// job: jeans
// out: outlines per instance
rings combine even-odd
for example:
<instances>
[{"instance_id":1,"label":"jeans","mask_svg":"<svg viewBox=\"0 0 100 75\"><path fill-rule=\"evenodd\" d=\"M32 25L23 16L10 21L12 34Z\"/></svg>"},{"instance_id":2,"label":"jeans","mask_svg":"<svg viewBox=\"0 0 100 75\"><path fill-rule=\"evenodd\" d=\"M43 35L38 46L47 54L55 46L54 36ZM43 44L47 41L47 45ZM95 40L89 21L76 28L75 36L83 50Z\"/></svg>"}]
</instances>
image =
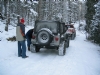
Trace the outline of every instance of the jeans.
<instances>
[{"instance_id":1,"label":"jeans","mask_svg":"<svg viewBox=\"0 0 100 75\"><path fill-rule=\"evenodd\" d=\"M30 47L31 42L31 38L27 36L26 35L27 42L27 46Z\"/></svg>"},{"instance_id":2,"label":"jeans","mask_svg":"<svg viewBox=\"0 0 100 75\"><path fill-rule=\"evenodd\" d=\"M25 40L21 41L18 41L18 55L19 57L22 56L22 58L26 57L26 47Z\"/></svg>"}]
</instances>

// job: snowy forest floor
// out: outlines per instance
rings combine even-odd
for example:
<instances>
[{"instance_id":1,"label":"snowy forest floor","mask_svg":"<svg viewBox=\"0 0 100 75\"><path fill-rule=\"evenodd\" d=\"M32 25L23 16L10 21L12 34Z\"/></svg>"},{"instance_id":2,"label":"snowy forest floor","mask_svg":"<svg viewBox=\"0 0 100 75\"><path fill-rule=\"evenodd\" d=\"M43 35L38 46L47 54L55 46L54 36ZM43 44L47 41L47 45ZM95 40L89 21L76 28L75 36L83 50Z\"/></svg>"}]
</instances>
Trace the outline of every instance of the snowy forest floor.
<instances>
[{"instance_id":1,"label":"snowy forest floor","mask_svg":"<svg viewBox=\"0 0 100 75\"><path fill-rule=\"evenodd\" d=\"M1 21L0 24L0 40L1 38L0 45L0 75L100 75L100 47L97 45L90 42L85 39L86 38L84 33L81 33L81 32L77 30L78 24L79 23L75 23L76 30L76 36L75 40L70 40L70 43L69 48L66 48L66 54L63 56L59 56L57 52L57 50L53 50L41 49L40 52L36 53L31 53L31 52L27 50L27 52L26 52L29 57L25 59L22 58L17 56L17 43L16 41L14 42L7 41L6 38L9 36L15 35L15 28L11 26L9 26L9 32L5 32L3 28L4 28L4 25ZM33 27L26 27L26 31L31 28Z\"/></svg>"}]
</instances>

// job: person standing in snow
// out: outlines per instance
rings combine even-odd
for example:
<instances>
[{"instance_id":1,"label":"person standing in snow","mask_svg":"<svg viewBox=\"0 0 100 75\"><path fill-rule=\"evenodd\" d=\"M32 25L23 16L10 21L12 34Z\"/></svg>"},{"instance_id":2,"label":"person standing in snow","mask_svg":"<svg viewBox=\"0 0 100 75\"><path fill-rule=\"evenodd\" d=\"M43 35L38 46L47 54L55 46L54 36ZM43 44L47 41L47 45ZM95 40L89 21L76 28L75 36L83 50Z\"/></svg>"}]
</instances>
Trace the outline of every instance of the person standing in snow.
<instances>
[{"instance_id":1,"label":"person standing in snow","mask_svg":"<svg viewBox=\"0 0 100 75\"><path fill-rule=\"evenodd\" d=\"M27 31L26 35L27 43L28 51L30 51L30 47L32 35L34 29L31 29Z\"/></svg>"},{"instance_id":2,"label":"person standing in snow","mask_svg":"<svg viewBox=\"0 0 100 75\"><path fill-rule=\"evenodd\" d=\"M25 30L24 19L22 19L24 18L20 19L20 23L17 24L16 31L16 39L18 42L18 57L27 58L29 56L26 56L26 50L25 37Z\"/></svg>"}]
</instances>

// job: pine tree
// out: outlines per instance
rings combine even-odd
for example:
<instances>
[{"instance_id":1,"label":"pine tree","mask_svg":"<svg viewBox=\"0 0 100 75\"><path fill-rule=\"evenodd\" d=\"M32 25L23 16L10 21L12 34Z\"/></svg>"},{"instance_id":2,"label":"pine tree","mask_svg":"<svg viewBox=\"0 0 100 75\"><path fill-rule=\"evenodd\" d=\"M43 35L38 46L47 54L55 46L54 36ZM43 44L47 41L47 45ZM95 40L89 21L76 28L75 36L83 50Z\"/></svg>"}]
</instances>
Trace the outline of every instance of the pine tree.
<instances>
[{"instance_id":1,"label":"pine tree","mask_svg":"<svg viewBox=\"0 0 100 75\"><path fill-rule=\"evenodd\" d=\"M95 16L94 14L93 19L91 25L91 39L95 41L94 42L98 43L99 45L100 43L100 1L93 7L96 7L95 12Z\"/></svg>"},{"instance_id":2,"label":"pine tree","mask_svg":"<svg viewBox=\"0 0 100 75\"><path fill-rule=\"evenodd\" d=\"M87 0L86 4L87 8L87 13L85 14L86 22L85 30L90 34L90 30L92 30L90 28L91 20L93 20L93 16L95 13L95 9L94 5L99 1L97 0Z\"/></svg>"}]
</instances>

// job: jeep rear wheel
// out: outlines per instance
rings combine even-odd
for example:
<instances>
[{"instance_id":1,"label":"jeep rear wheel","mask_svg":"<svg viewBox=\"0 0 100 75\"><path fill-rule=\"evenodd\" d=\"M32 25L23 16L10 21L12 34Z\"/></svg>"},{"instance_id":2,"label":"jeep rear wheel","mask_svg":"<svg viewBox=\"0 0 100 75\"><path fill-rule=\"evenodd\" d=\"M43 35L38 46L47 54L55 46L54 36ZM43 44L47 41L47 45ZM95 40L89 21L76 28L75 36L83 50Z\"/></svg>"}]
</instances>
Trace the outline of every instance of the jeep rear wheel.
<instances>
[{"instance_id":1,"label":"jeep rear wheel","mask_svg":"<svg viewBox=\"0 0 100 75\"><path fill-rule=\"evenodd\" d=\"M75 38L75 34L72 34L71 39L72 40L76 39Z\"/></svg>"},{"instance_id":2,"label":"jeep rear wheel","mask_svg":"<svg viewBox=\"0 0 100 75\"><path fill-rule=\"evenodd\" d=\"M69 40L67 40L66 45L67 43L67 49L69 46Z\"/></svg>"},{"instance_id":3,"label":"jeep rear wheel","mask_svg":"<svg viewBox=\"0 0 100 75\"><path fill-rule=\"evenodd\" d=\"M66 46L64 45L66 45L64 41L62 45L61 43L58 50L58 54L61 56L65 55L66 50Z\"/></svg>"},{"instance_id":4,"label":"jeep rear wheel","mask_svg":"<svg viewBox=\"0 0 100 75\"><path fill-rule=\"evenodd\" d=\"M42 45L46 45L50 44L52 40L52 36L49 32L45 30L41 30L40 32L39 30L37 37L38 43Z\"/></svg>"}]
</instances>

